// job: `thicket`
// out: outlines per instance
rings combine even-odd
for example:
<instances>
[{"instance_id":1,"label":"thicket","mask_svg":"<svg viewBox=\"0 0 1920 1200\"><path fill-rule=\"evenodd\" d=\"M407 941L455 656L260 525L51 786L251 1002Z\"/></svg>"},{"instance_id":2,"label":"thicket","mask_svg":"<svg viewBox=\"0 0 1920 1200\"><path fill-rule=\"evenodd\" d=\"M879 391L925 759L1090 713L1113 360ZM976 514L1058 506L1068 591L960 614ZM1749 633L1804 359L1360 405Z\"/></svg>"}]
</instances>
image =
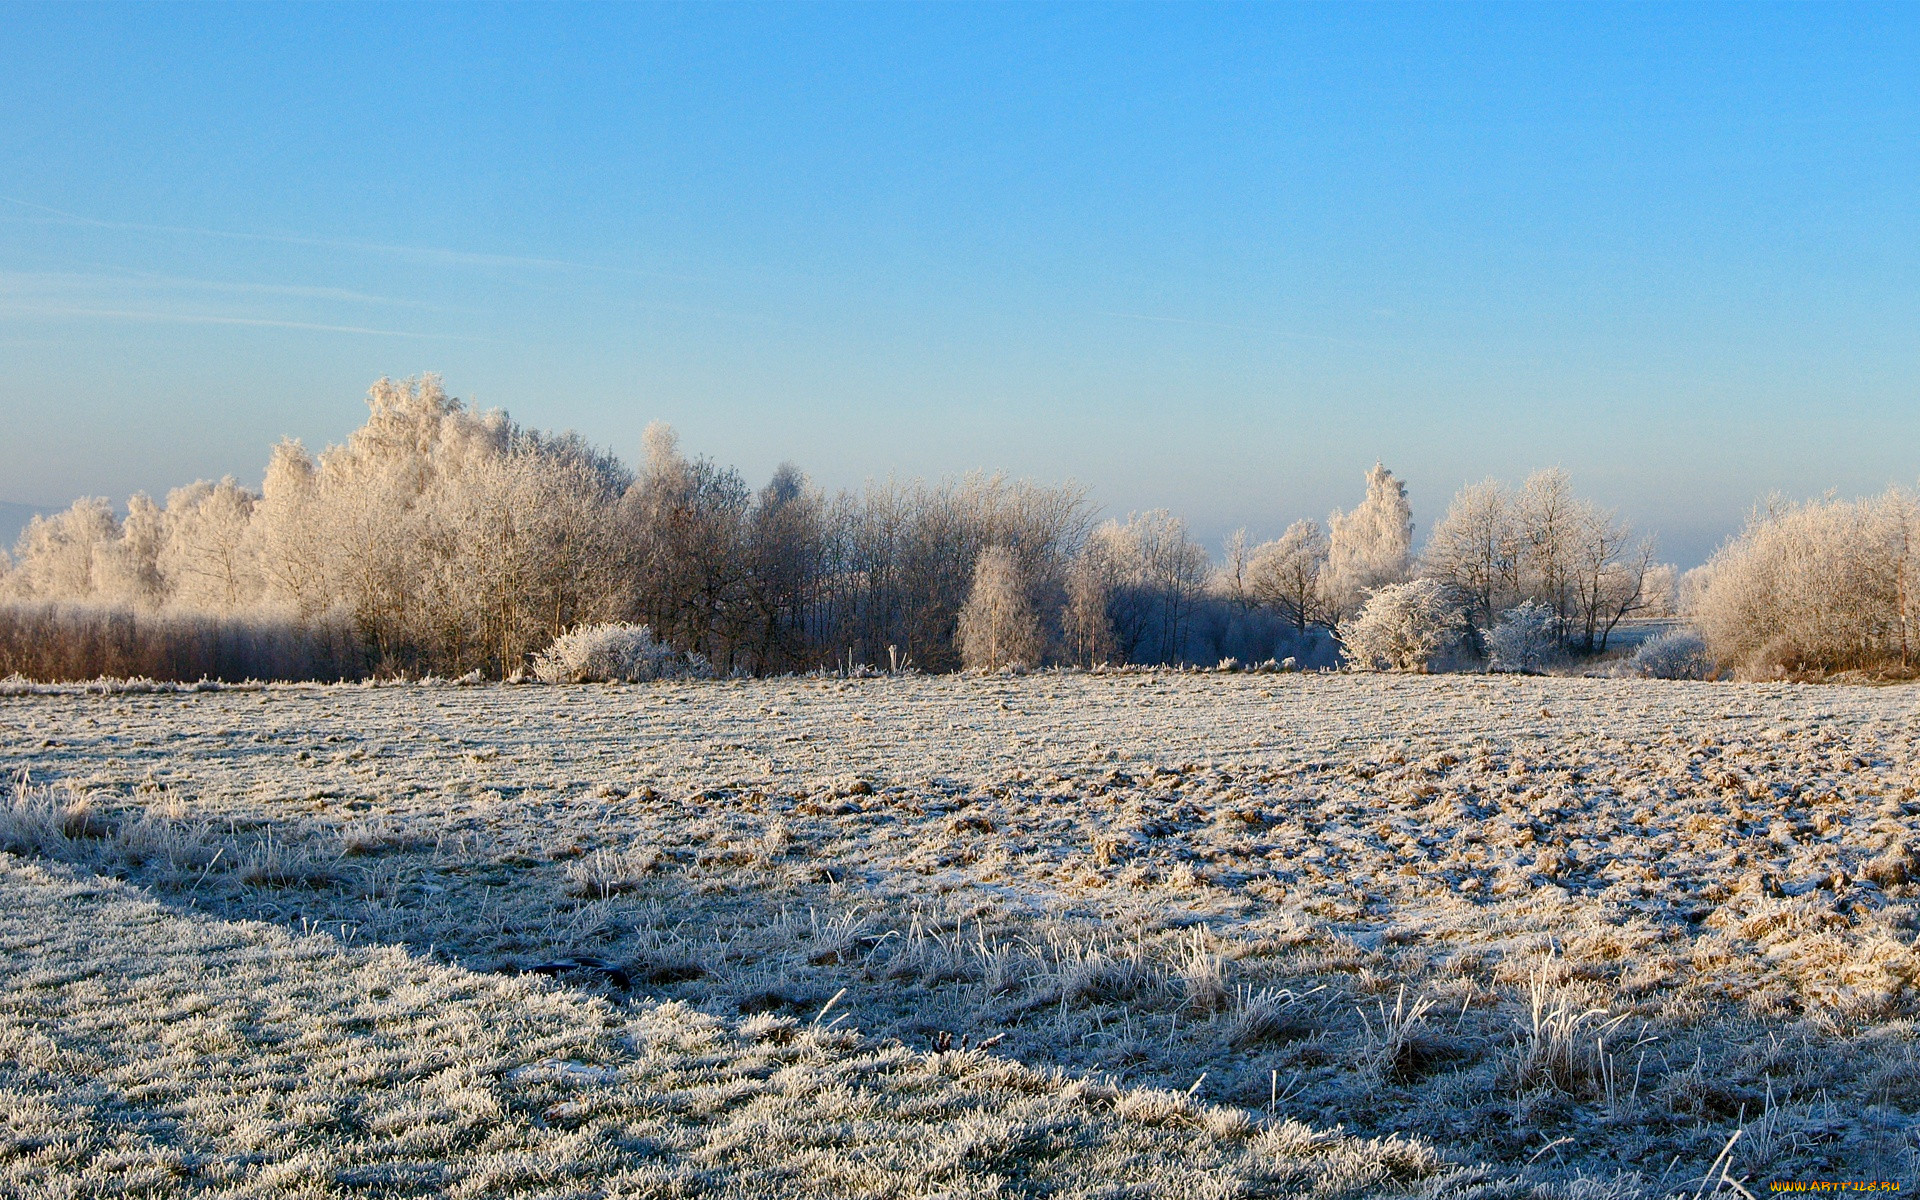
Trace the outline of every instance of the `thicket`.
<instances>
[{"instance_id":1,"label":"thicket","mask_svg":"<svg viewBox=\"0 0 1920 1200\"><path fill-rule=\"evenodd\" d=\"M1666 615L1675 583L1673 569L1656 561L1653 541L1638 536L1617 514L1574 495L1569 475L1561 469L1538 471L1516 490L1491 479L1462 489L1430 534L1419 561L1420 575L1447 584L1459 601L1469 637L1484 651L1485 635L1516 609L1526 608L1530 622L1544 618L1559 646L1586 655L1603 653L1620 622L1637 615Z\"/></svg>"},{"instance_id":2,"label":"thicket","mask_svg":"<svg viewBox=\"0 0 1920 1200\"><path fill-rule=\"evenodd\" d=\"M854 491L826 492L789 463L756 491L733 469L684 454L667 426L650 426L637 471L572 434L543 433L462 404L428 376L373 386L366 425L316 456L292 440L275 447L257 494L229 479L174 489L163 506L136 494L122 516L97 497L32 523L0 566L0 674L61 681L107 675L183 680L459 676L623 677L654 668L606 658L641 626L662 651L720 674L1267 660L1424 670L1485 664L1523 670L1605 654L1624 620L1675 614L1675 573L1615 514L1575 495L1565 471L1539 471L1515 489L1491 480L1461 489L1416 554L1413 514L1403 483L1375 463L1361 504L1257 546L1236 533L1217 565L1180 519L1162 509L1098 523L1083 490L978 474L936 483L887 479ZM1770 505L1679 590L1715 670L1757 676L1858 670L1910 674L1920 653L1920 501L1897 490L1872 500ZM1701 655L1688 651L1659 670L1703 673ZM564 634L617 627L545 655ZM593 667L572 663L592 643Z\"/></svg>"},{"instance_id":3,"label":"thicket","mask_svg":"<svg viewBox=\"0 0 1920 1200\"><path fill-rule=\"evenodd\" d=\"M49 601L0 604L0 678L16 676L43 682L73 682L107 678L188 681L340 681L365 677L369 664L352 628L334 618L300 622L255 615L224 616L180 611L157 612Z\"/></svg>"},{"instance_id":4,"label":"thicket","mask_svg":"<svg viewBox=\"0 0 1920 1200\"><path fill-rule=\"evenodd\" d=\"M1652 540L1639 538L1617 515L1575 495L1564 470L1536 472L1517 490L1491 480L1462 489L1429 535L1419 556L1413 553L1413 520L1403 484L1376 463L1364 502L1350 513L1334 513L1325 531L1313 521L1298 521L1278 539L1250 549L1239 539L1227 547L1226 590L1301 630L1318 627L1337 637L1351 666L1423 671L1465 667L1537 670L1567 658L1603 655L1616 629L1629 618L1670 614L1674 587L1674 569L1655 560Z\"/></svg>"},{"instance_id":5,"label":"thicket","mask_svg":"<svg viewBox=\"0 0 1920 1200\"><path fill-rule=\"evenodd\" d=\"M721 674L888 667L944 671L962 667L973 644L961 617L989 615L981 653L994 662L1179 662L1331 652L1310 636L1289 636L1280 618L1217 593L1208 556L1176 517L1156 511L1098 525L1083 490L977 474L934 484L886 479L857 491L825 492L788 464L756 491L734 470L682 453L670 428L652 426L638 471L571 434L549 435L461 404L431 376L373 386L366 425L317 456L292 440L275 447L258 494L229 479L174 490L163 505L136 494L122 519L105 500L90 498L27 527L0 582L0 671L44 680L127 673L163 679L523 674L563 634L595 626L628 624ZM578 674L549 655L547 674ZM978 585L998 594L967 608Z\"/></svg>"},{"instance_id":6,"label":"thicket","mask_svg":"<svg viewBox=\"0 0 1920 1200\"><path fill-rule=\"evenodd\" d=\"M1723 546L1688 584L1690 613L1716 663L1746 679L1851 672L1911 676L1920 664L1920 498L1897 488L1877 497L1854 500L1828 498L1797 504L1774 500L1754 513L1744 533Z\"/></svg>"}]
</instances>

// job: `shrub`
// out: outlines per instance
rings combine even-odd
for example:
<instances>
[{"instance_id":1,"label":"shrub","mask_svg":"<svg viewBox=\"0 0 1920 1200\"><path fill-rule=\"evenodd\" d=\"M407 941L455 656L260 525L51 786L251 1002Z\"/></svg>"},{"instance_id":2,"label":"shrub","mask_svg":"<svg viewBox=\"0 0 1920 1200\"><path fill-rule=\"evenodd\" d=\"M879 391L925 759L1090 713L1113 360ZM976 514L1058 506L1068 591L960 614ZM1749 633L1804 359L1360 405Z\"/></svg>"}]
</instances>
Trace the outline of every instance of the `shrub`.
<instances>
[{"instance_id":1,"label":"shrub","mask_svg":"<svg viewBox=\"0 0 1920 1200\"><path fill-rule=\"evenodd\" d=\"M1704 639L1698 632L1689 627L1669 631L1640 645L1624 665L1623 673L1640 677L1681 680L1709 680L1717 677L1718 671Z\"/></svg>"},{"instance_id":2,"label":"shrub","mask_svg":"<svg viewBox=\"0 0 1920 1200\"><path fill-rule=\"evenodd\" d=\"M1535 601L1528 601L1506 611L1485 637L1491 669L1502 671L1540 671L1561 657L1563 648L1553 610Z\"/></svg>"},{"instance_id":3,"label":"shrub","mask_svg":"<svg viewBox=\"0 0 1920 1200\"><path fill-rule=\"evenodd\" d=\"M265 616L154 612L77 603L27 601L0 604L0 675L47 683L136 678L159 682L329 680L361 679L369 672L366 657L350 625L335 616L325 615L303 623Z\"/></svg>"},{"instance_id":4,"label":"shrub","mask_svg":"<svg viewBox=\"0 0 1920 1200\"><path fill-rule=\"evenodd\" d=\"M655 639L648 626L618 623L583 626L558 637L535 658L533 667L536 678L548 683L615 682L642 682L662 679L707 678L713 674L708 662L698 654L681 654Z\"/></svg>"},{"instance_id":5,"label":"shrub","mask_svg":"<svg viewBox=\"0 0 1920 1200\"><path fill-rule=\"evenodd\" d=\"M1920 591L1912 584L1920 567L1920 498L1896 489L1876 498L1851 501L1829 498L1797 505L1775 502L1754 517L1745 531L1714 554L1689 612L1717 662L1744 679L1853 670L1911 672L1916 658L1915 629L1920 616Z\"/></svg>"},{"instance_id":6,"label":"shrub","mask_svg":"<svg viewBox=\"0 0 1920 1200\"><path fill-rule=\"evenodd\" d=\"M1386 585L1375 590L1354 620L1341 630L1341 639L1350 664L1359 668L1416 671L1433 670L1438 660L1459 643L1461 630L1461 606L1451 587L1431 579L1419 579L1408 583Z\"/></svg>"}]
</instances>

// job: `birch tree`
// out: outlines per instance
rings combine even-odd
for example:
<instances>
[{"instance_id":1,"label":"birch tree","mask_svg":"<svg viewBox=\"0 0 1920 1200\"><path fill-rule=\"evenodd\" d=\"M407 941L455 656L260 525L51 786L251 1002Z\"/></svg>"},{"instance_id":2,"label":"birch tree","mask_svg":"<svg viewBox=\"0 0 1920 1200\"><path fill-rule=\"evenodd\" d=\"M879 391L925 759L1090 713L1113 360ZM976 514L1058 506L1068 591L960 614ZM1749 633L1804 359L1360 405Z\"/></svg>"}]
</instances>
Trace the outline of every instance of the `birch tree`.
<instances>
[{"instance_id":1,"label":"birch tree","mask_svg":"<svg viewBox=\"0 0 1920 1200\"><path fill-rule=\"evenodd\" d=\"M1012 665L1030 667L1039 665L1042 649L1040 625L1028 594L1028 584L1015 555L1006 546L992 546L980 554L976 562L972 588L958 618L958 644L964 665L969 669L989 671Z\"/></svg>"},{"instance_id":2,"label":"birch tree","mask_svg":"<svg viewBox=\"0 0 1920 1200\"><path fill-rule=\"evenodd\" d=\"M1411 575L1413 522L1405 485L1378 461L1367 475L1367 495L1361 504L1349 512L1335 512L1329 519L1329 551L1326 572L1326 594L1336 621L1355 614L1373 589L1408 579Z\"/></svg>"}]
</instances>

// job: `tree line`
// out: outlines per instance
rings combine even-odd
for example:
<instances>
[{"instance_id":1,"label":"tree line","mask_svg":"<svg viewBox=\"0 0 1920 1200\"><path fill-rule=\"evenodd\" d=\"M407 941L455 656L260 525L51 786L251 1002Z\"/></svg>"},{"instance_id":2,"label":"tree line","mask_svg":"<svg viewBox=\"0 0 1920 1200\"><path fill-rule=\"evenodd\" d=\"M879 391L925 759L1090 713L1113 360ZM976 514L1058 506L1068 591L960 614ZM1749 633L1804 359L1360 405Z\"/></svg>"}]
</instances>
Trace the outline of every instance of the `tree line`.
<instances>
[{"instance_id":1,"label":"tree line","mask_svg":"<svg viewBox=\"0 0 1920 1200\"><path fill-rule=\"evenodd\" d=\"M829 493L788 463L756 490L735 470L683 452L671 428L650 426L637 469L569 434L547 434L463 404L429 376L374 384L366 424L316 456L294 440L275 446L258 493L227 480L174 489L163 506L136 494L122 515L94 497L31 523L0 567L0 672L55 679L127 672L172 677L518 676L559 636L591 625L645 625L660 643L726 674L832 670L1216 662L1224 658L1430 669L1495 662L1529 637L1557 654L1604 654L1622 621L1672 612L1679 594L1725 667L1747 673L1910 661L1915 654L1914 503L1899 492L1873 502L1772 506L1684 583L1619 516L1575 495L1564 470L1538 471L1516 489L1492 480L1462 488L1415 554L1413 513L1403 483L1376 463L1360 504L1257 545L1236 533L1218 562L1164 509L1101 522L1083 489L976 474L936 483L891 479Z\"/></svg>"},{"instance_id":2,"label":"tree line","mask_svg":"<svg viewBox=\"0 0 1920 1200\"><path fill-rule=\"evenodd\" d=\"M293 440L275 447L257 494L230 479L175 489L163 506L137 494L121 518L104 499L89 498L27 527L0 577L0 668L47 678L132 662L165 674L163 645L220 639L229 650L188 654L193 664L243 659L249 638L277 647L263 669L300 675L286 630L326 630L310 673L513 677L561 633L595 623L638 622L675 649L701 656L718 672L763 674L866 666L946 671L963 665L960 617L983 554L1007 564L1038 627L1019 652L1023 662L1172 661L1275 645L1279 627L1207 610L1208 557L1179 520L1161 511L1099 524L1083 490L978 474L936 483L883 479L857 491L826 492L789 464L756 490L734 469L685 454L667 426L650 426L638 470L571 434L549 435L461 404L429 376L373 385L366 424L316 456Z\"/></svg>"}]
</instances>

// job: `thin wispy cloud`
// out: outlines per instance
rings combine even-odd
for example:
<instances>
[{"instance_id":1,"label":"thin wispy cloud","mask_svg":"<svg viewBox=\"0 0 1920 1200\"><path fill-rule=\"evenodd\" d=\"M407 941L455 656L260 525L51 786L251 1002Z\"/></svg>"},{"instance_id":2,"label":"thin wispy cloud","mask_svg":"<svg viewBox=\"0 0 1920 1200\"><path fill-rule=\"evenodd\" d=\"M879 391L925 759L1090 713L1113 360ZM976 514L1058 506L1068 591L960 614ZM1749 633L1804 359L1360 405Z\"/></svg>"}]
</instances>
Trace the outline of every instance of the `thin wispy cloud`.
<instances>
[{"instance_id":1,"label":"thin wispy cloud","mask_svg":"<svg viewBox=\"0 0 1920 1200\"><path fill-rule=\"evenodd\" d=\"M1170 316L1110 311L1102 311L1097 315L1117 319L1201 327L1249 333L1291 340L1316 342L1353 348L1366 348L1363 343L1321 335L1249 325Z\"/></svg>"},{"instance_id":2,"label":"thin wispy cloud","mask_svg":"<svg viewBox=\"0 0 1920 1200\"><path fill-rule=\"evenodd\" d=\"M154 274L66 272L0 272L0 321L59 320L63 319L247 327L428 340L474 341L479 339L392 327L334 316L340 306L390 306L426 310L430 305L333 288L196 279ZM219 298L261 301L255 304L219 305ZM321 312L288 312L288 308L320 308Z\"/></svg>"},{"instance_id":3,"label":"thin wispy cloud","mask_svg":"<svg viewBox=\"0 0 1920 1200\"><path fill-rule=\"evenodd\" d=\"M45 319L76 318L136 322L268 328L422 340L471 342L485 339L455 335L245 316L93 308L77 306L0 304L0 319Z\"/></svg>"},{"instance_id":4,"label":"thin wispy cloud","mask_svg":"<svg viewBox=\"0 0 1920 1200\"><path fill-rule=\"evenodd\" d=\"M499 254L348 239L336 239L299 235L230 230L140 222L111 221L78 214L2 194L0 201L39 214L42 219L83 227L132 232L159 233L252 242L355 251L443 265L571 271L692 282L697 277L537 256Z\"/></svg>"},{"instance_id":5,"label":"thin wispy cloud","mask_svg":"<svg viewBox=\"0 0 1920 1200\"><path fill-rule=\"evenodd\" d=\"M107 291L207 293L319 300L358 304L436 310L440 307L417 300L370 294L342 288L202 279L143 272L20 272L0 271L0 295L10 291L35 291L96 293Z\"/></svg>"}]
</instances>

